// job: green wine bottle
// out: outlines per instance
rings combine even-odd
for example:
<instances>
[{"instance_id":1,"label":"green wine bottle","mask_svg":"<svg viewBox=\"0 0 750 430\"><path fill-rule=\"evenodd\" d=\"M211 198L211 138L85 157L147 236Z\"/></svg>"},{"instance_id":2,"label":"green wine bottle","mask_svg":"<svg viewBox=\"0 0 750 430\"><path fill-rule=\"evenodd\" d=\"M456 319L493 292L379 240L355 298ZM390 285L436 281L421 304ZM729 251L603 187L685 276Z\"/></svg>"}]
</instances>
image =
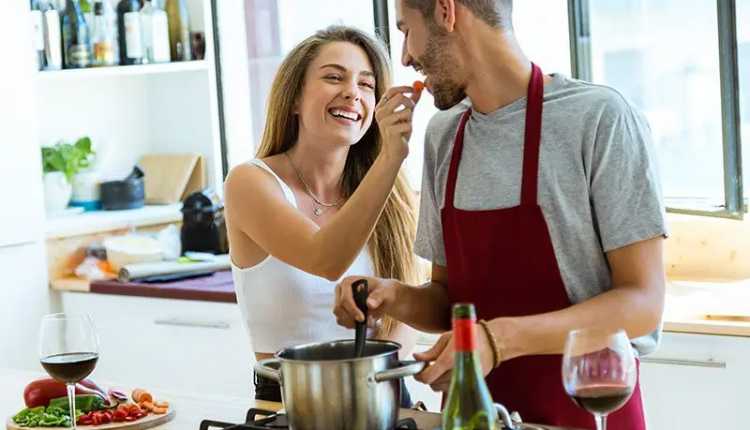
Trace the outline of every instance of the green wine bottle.
<instances>
[{"instance_id":1,"label":"green wine bottle","mask_svg":"<svg viewBox=\"0 0 750 430\"><path fill-rule=\"evenodd\" d=\"M455 358L452 379L446 404L442 418L442 430L497 430L497 412L482 373L477 347L476 328L476 312L473 304L460 303L453 305L453 335Z\"/></svg>"}]
</instances>

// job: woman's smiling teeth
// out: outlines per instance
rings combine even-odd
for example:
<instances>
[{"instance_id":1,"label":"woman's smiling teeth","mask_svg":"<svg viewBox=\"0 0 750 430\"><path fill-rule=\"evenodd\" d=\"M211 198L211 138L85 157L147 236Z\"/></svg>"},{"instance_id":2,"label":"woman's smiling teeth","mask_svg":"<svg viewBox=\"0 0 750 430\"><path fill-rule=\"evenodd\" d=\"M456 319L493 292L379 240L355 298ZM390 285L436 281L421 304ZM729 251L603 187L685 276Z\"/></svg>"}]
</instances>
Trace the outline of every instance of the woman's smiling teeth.
<instances>
[{"instance_id":1,"label":"woman's smiling teeth","mask_svg":"<svg viewBox=\"0 0 750 430\"><path fill-rule=\"evenodd\" d=\"M361 119L361 115L355 112L348 111L340 109L333 108L329 109L329 113L336 118L340 118L356 122Z\"/></svg>"}]
</instances>

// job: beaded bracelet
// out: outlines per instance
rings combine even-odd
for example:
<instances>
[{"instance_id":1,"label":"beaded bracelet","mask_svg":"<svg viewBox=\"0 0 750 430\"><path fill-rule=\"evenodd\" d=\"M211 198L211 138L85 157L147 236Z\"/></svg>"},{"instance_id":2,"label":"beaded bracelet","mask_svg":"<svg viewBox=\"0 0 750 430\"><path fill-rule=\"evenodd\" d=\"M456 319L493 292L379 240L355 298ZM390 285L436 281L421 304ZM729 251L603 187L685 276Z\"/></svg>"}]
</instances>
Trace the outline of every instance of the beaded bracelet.
<instances>
[{"instance_id":1,"label":"beaded bracelet","mask_svg":"<svg viewBox=\"0 0 750 430\"><path fill-rule=\"evenodd\" d=\"M497 368L502 362L502 351L498 342L494 334L490 329L487 320L479 320L478 323L482 326L489 341L493 354L493 369Z\"/></svg>"}]
</instances>

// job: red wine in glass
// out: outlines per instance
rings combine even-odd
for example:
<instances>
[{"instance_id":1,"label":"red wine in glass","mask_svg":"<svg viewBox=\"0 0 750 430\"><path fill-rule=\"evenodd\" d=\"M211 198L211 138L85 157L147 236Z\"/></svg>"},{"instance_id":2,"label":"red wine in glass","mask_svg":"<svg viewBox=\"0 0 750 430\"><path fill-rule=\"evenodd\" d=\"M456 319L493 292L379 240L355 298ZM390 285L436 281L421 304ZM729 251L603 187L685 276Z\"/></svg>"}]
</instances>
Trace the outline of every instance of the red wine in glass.
<instances>
[{"instance_id":1,"label":"red wine in glass","mask_svg":"<svg viewBox=\"0 0 750 430\"><path fill-rule=\"evenodd\" d=\"M50 376L56 380L65 383L68 400L68 413L70 417L70 428L75 429L76 420L75 405L75 384L85 378L95 369L99 356L99 344L93 322L89 316L84 314L79 315L59 313L45 316L41 320L40 330L39 357L41 364Z\"/></svg>"},{"instance_id":2,"label":"red wine in glass","mask_svg":"<svg viewBox=\"0 0 750 430\"><path fill-rule=\"evenodd\" d=\"M75 383L80 381L87 377L94 369L98 360L98 354L90 352L73 352L69 353L63 353L50 355L46 357L41 358L41 364L50 376L59 381L67 383Z\"/></svg>"},{"instance_id":3,"label":"red wine in glass","mask_svg":"<svg viewBox=\"0 0 750 430\"><path fill-rule=\"evenodd\" d=\"M616 411L625 405L633 393L637 380L637 369L633 350L629 339L623 330L612 330L592 328L571 331L568 335L563 356L562 377L566 392L578 406L584 408L594 416L597 430L606 430L606 421L609 414Z\"/></svg>"},{"instance_id":4,"label":"red wine in glass","mask_svg":"<svg viewBox=\"0 0 750 430\"><path fill-rule=\"evenodd\" d=\"M633 388L626 385L618 384L599 384L579 387L572 393L571 397L579 407L581 407L593 414L607 415L621 408L628 400L633 392Z\"/></svg>"}]
</instances>

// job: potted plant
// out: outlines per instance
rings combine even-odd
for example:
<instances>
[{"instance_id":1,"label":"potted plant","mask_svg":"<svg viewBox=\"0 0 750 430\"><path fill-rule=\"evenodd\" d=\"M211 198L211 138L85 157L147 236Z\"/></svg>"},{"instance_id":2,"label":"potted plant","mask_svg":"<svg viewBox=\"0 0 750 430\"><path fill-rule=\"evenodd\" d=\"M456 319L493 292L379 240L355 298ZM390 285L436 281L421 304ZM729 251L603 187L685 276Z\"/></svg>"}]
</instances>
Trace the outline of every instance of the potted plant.
<instances>
[{"instance_id":1,"label":"potted plant","mask_svg":"<svg viewBox=\"0 0 750 430\"><path fill-rule=\"evenodd\" d=\"M42 147L42 160L44 176L45 204L46 210L51 213L65 209L70 201L73 191L73 181L76 174L91 165L95 153L92 149L90 137L82 137L73 144L65 142L60 142L50 147Z\"/></svg>"}]
</instances>

